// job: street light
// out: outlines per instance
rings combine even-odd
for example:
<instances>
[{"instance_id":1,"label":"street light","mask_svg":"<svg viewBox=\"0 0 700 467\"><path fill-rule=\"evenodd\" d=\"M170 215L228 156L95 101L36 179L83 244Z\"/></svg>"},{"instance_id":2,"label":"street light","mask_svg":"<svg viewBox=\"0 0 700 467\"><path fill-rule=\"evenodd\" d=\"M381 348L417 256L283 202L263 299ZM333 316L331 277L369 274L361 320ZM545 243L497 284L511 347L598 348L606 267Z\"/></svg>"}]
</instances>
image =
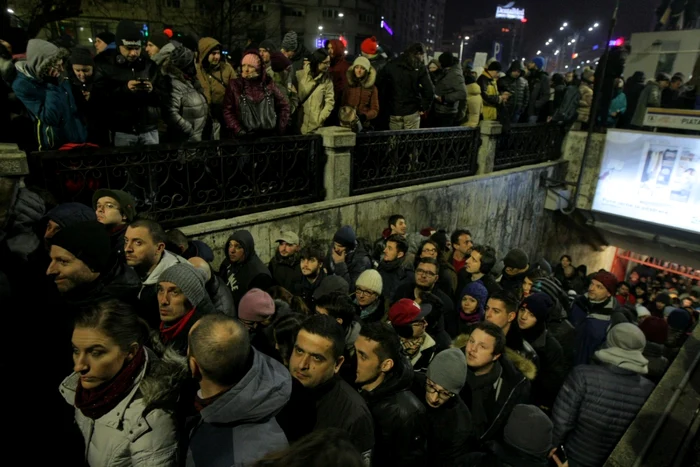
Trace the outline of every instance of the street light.
<instances>
[{"instance_id":1,"label":"street light","mask_svg":"<svg viewBox=\"0 0 700 467\"><path fill-rule=\"evenodd\" d=\"M592 26L595 28L599 27L599 23L596 23Z\"/></svg>"},{"instance_id":2,"label":"street light","mask_svg":"<svg viewBox=\"0 0 700 467\"><path fill-rule=\"evenodd\" d=\"M323 30L323 26L319 25L321 26L318 26L318 30Z\"/></svg>"},{"instance_id":3,"label":"street light","mask_svg":"<svg viewBox=\"0 0 700 467\"><path fill-rule=\"evenodd\" d=\"M576 41L576 39L572 39L571 42L571 43L575 43Z\"/></svg>"},{"instance_id":4,"label":"street light","mask_svg":"<svg viewBox=\"0 0 700 467\"><path fill-rule=\"evenodd\" d=\"M565 22L562 27L564 27L564 28L568 26L568 24L569 23Z\"/></svg>"},{"instance_id":5,"label":"street light","mask_svg":"<svg viewBox=\"0 0 700 467\"><path fill-rule=\"evenodd\" d=\"M344 13L339 13L338 16L339 17L341 18L344 17Z\"/></svg>"},{"instance_id":6,"label":"street light","mask_svg":"<svg viewBox=\"0 0 700 467\"><path fill-rule=\"evenodd\" d=\"M590 27L588 30L589 32L593 31L593 27Z\"/></svg>"},{"instance_id":7,"label":"street light","mask_svg":"<svg viewBox=\"0 0 700 467\"><path fill-rule=\"evenodd\" d=\"M537 53L537 55L541 55L542 51L540 50L538 50Z\"/></svg>"},{"instance_id":8,"label":"street light","mask_svg":"<svg viewBox=\"0 0 700 467\"><path fill-rule=\"evenodd\" d=\"M7 12L11 14L14 14L14 11L12 9L8 8L7 7Z\"/></svg>"}]
</instances>

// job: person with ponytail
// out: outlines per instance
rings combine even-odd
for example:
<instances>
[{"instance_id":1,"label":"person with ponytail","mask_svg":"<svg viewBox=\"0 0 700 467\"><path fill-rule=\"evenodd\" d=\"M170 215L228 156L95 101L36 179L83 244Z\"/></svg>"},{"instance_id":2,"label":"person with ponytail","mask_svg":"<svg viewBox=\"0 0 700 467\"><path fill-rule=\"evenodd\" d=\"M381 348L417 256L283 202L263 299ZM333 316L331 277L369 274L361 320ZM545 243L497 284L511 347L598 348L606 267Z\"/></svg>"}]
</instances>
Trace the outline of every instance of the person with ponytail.
<instances>
[{"instance_id":1,"label":"person with ponytail","mask_svg":"<svg viewBox=\"0 0 700 467\"><path fill-rule=\"evenodd\" d=\"M75 421L85 440L85 464L94 467L138 466L167 467L176 466L178 441L174 411L182 381L187 377L187 367L158 360L154 353L144 345L149 337L149 327L128 305L115 299L97 303L76 317L72 337L74 372L63 381L59 389L66 401L75 407Z\"/></svg>"}]
</instances>

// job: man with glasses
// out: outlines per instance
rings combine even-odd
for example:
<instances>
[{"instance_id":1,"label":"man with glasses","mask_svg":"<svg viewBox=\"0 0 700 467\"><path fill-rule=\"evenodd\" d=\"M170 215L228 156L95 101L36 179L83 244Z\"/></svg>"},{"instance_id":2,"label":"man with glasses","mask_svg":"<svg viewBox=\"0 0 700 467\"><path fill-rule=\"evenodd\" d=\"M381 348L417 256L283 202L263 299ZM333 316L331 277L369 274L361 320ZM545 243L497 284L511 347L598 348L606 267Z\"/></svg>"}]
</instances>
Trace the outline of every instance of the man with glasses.
<instances>
[{"instance_id":1,"label":"man with glasses","mask_svg":"<svg viewBox=\"0 0 700 467\"><path fill-rule=\"evenodd\" d=\"M420 259L416 267L414 280L400 285L396 290L393 300L397 301L404 298L414 300L420 304L427 299L433 306L433 310L427 320L427 330L439 345L443 348L448 348L451 343L450 337L445 330L446 321L455 320L453 301L442 291L435 286L438 280L439 262L433 258L426 257Z\"/></svg>"},{"instance_id":2,"label":"man with glasses","mask_svg":"<svg viewBox=\"0 0 700 467\"><path fill-rule=\"evenodd\" d=\"M104 225L110 235L110 240L113 250L119 259L123 259L124 241L124 236L127 226L136 218L135 201L131 194L121 190L99 189L93 194L93 207L95 210L97 221Z\"/></svg>"},{"instance_id":3,"label":"man with glasses","mask_svg":"<svg viewBox=\"0 0 700 467\"><path fill-rule=\"evenodd\" d=\"M399 337L403 352L408 358L415 372L425 372L434 356L442 349L426 331L428 325L426 318L432 310L432 305L425 303L421 305L410 299L401 299L391 307L388 316L389 321Z\"/></svg>"},{"instance_id":4,"label":"man with glasses","mask_svg":"<svg viewBox=\"0 0 700 467\"><path fill-rule=\"evenodd\" d=\"M383 292L383 280L379 272L373 269L368 269L359 276L356 282L354 304L359 308L360 316L363 322L371 322L381 320L384 316L386 308Z\"/></svg>"},{"instance_id":5,"label":"man with glasses","mask_svg":"<svg viewBox=\"0 0 700 467\"><path fill-rule=\"evenodd\" d=\"M459 396L466 382L467 372L467 365L463 354L459 349L451 348L440 352L432 360L425 375L417 373L414 378L413 391L426 407L427 423L428 457L435 462L435 467L444 467L462 465L470 451L474 437L471 414L468 408Z\"/></svg>"}]
</instances>

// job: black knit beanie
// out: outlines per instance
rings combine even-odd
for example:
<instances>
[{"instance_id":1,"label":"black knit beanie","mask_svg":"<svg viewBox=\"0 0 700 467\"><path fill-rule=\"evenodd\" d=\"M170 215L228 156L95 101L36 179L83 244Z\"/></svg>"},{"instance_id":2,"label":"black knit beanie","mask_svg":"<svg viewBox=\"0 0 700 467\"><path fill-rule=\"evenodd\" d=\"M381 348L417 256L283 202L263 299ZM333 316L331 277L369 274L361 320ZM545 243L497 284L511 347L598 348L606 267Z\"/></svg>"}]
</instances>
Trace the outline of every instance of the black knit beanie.
<instances>
[{"instance_id":1,"label":"black knit beanie","mask_svg":"<svg viewBox=\"0 0 700 467\"><path fill-rule=\"evenodd\" d=\"M90 52L87 48L81 47L75 47L71 52L70 59L70 63L73 65L94 66L94 61L92 56Z\"/></svg>"},{"instance_id":2,"label":"black knit beanie","mask_svg":"<svg viewBox=\"0 0 700 467\"><path fill-rule=\"evenodd\" d=\"M86 264L93 272L102 272L106 270L108 266L111 253L111 247L109 235L103 224L96 221L88 221L75 224L59 231L51 240L51 244L63 248L71 253Z\"/></svg>"}]
</instances>

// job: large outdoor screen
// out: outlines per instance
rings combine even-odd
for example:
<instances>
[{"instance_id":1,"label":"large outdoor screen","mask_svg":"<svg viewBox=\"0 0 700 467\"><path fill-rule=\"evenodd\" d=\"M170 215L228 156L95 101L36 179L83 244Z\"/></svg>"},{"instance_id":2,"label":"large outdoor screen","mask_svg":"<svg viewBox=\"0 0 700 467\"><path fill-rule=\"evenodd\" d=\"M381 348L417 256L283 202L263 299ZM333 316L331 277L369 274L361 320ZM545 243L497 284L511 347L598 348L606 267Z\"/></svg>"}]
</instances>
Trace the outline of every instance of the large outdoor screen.
<instances>
[{"instance_id":1,"label":"large outdoor screen","mask_svg":"<svg viewBox=\"0 0 700 467\"><path fill-rule=\"evenodd\" d=\"M593 204L593 210L694 232L700 233L700 138L690 136L616 130L610 130L607 134L605 150Z\"/></svg>"}]
</instances>

